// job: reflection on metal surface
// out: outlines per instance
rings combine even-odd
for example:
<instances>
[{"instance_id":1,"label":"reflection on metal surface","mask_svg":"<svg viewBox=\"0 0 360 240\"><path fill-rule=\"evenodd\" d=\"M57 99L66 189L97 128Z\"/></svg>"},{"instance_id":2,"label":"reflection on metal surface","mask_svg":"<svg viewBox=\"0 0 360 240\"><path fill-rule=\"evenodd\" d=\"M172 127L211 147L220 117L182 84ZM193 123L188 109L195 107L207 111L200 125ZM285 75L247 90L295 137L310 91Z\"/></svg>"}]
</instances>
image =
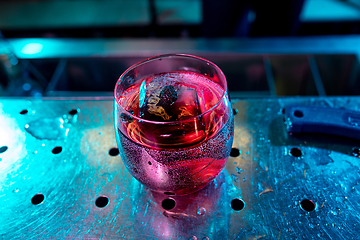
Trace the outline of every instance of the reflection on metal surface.
<instances>
[{"instance_id":1,"label":"reflection on metal surface","mask_svg":"<svg viewBox=\"0 0 360 240\"><path fill-rule=\"evenodd\" d=\"M4 239L208 239L357 239L360 226L360 204L357 200L360 193L360 180L359 141L338 137L309 134L291 135L286 132L281 109L291 104L344 107L359 111L360 98L281 98L233 101L233 107L238 110L235 119L235 136L232 153L225 168L213 182L199 192L184 196L151 192L133 178L122 163L116 145L113 123L112 100L0 100L0 199L1 203L0 237ZM76 117L66 137L53 139L37 138L25 130L25 124L41 119L56 119L69 114Z\"/></svg>"},{"instance_id":2,"label":"reflection on metal surface","mask_svg":"<svg viewBox=\"0 0 360 240\"><path fill-rule=\"evenodd\" d=\"M31 55L31 54L35 54L40 53L43 48L43 45L39 43L30 43L26 44L21 50L21 53Z\"/></svg>"}]
</instances>

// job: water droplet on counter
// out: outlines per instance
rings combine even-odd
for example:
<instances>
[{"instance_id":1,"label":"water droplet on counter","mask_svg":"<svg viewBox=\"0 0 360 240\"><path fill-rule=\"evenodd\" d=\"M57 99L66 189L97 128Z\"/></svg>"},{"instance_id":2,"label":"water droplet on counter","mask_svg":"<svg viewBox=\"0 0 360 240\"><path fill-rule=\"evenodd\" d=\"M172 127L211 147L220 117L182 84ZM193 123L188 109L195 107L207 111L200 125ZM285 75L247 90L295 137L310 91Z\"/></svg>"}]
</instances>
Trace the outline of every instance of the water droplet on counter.
<instances>
[{"instance_id":1,"label":"water droplet on counter","mask_svg":"<svg viewBox=\"0 0 360 240\"><path fill-rule=\"evenodd\" d=\"M197 214L200 215L200 216L205 214L206 213L206 209L204 207L200 207L197 211Z\"/></svg>"},{"instance_id":2,"label":"water droplet on counter","mask_svg":"<svg viewBox=\"0 0 360 240\"><path fill-rule=\"evenodd\" d=\"M233 181L236 182L239 180L239 177L233 174L231 174Z\"/></svg>"},{"instance_id":3,"label":"water droplet on counter","mask_svg":"<svg viewBox=\"0 0 360 240\"><path fill-rule=\"evenodd\" d=\"M78 115L80 111L79 109L78 109L76 114L75 114L71 111L70 110L69 115L64 114L62 117L66 123L74 123L78 121Z\"/></svg>"},{"instance_id":4,"label":"water droplet on counter","mask_svg":"<svg viewBox=\"0 0 360 240\"><path fill-rule=\"evenodd\" d=\"M239 175L240 174L243 172L244 172L244 170L238 167L236 167L236 171Z\"/></svg>"},{"instance_id":5,"label":"water droplet on counter","mask_svg":"<svg viewBox=\"0 0 360 240\"><path fill-rule=\"evenodd\" d=\"M41 139L45 139L52 140L64 138L68 135L69 129L69 124L62 118L44 118L42 119L36 120L29 123L25 125L25 130L30 133L30 134L36 138Z\"/></svg>"}]
</instances>

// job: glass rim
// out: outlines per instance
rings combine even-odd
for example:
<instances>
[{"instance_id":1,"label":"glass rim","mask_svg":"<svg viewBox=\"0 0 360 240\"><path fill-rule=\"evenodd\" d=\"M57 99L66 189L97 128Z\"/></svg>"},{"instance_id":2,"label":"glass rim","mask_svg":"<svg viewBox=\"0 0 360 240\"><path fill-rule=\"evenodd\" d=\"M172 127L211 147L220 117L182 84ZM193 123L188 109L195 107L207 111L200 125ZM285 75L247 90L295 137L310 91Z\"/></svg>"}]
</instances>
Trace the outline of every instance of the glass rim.
<instances>
[{"instance_id":1,"label":"glass rim","mask_svg":"<svg viewBox=\"0 0 360 240\"><path fill-rule=\"evenodd\" d=\"M121 110L127 113L131 118L136 120L140 122L143 122L155 124L175 124L193 121L198 118L210 112L217 107L226 95L227 91L227 83L225 75L222 71L217 65L210 61L204 58L189 54L181 54L178 53L174 54L164 54L153 56L136 63L132 65L123 72L117 81L115 85L114 94L115 102ZM222 95L214 106L203 112L193 117L181 120L173 121L155 121L144 119L134 115L123 108L119 102L116 96L117 91L117 87L120 83L124 76L131 70L148 62L153 61L160 58L166 58L168 57L181 57L194 59L206 62L208 63L216 69L217 69L220 74L220 77L225 80L225 82Z\"/></svg>"}]
</instances>

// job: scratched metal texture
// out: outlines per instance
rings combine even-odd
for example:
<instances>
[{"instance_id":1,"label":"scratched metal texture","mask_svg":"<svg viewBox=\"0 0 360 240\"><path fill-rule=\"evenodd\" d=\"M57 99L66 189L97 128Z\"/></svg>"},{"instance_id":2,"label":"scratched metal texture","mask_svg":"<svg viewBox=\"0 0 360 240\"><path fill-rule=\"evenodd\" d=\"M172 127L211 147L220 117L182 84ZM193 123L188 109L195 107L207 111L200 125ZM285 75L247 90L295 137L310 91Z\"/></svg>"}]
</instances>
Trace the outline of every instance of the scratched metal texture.
<instances>
[{"instance_id":1,"label":"scratched metal texture","mask_svg":"<svg viewBox=\"0 0 360 240\"><path fill-rule=\"evenodd\" d=\"M318 105L359 110L360 98L282 98L233 100L233 108L239 110L235 117L235 135L233 147L241 150L238 157L229 157L226 167L213 183L195 194L180 197L172 196L177 204L174 209L166 211L162 207L162 201L169 196L152 193L131 176L122 162L119 155L111 156L108 151L116 146L113 123L113 103L111 99L86 99L40 100L0 99L0 239L357 239L360 228L360 158L351 154L353 148L360 147L359 141L323 135L289 135L285 130L281 109L288 104ZM56 122L63 118L63 126L67 131L59 130L57 139L51 139L54 134L44 119ZM245 208L239 211L232 210L231 201L237 198L245 201ZM303 199L311 200L315 205L314 211L305 211L300 204ZM107 197L110 201L106 207L98 207L95 203L99 196ZM45 136L25 129L33 125L45 132ZM297 157L290 154L292 148L300 148L302 155ZM36 202L32 197L41 193L45 200ZM51 151L56 147L61 147L62 151L55 154ZM68 113L74 108L79 112L73 116Z\"/></svg>"}]
</instances>

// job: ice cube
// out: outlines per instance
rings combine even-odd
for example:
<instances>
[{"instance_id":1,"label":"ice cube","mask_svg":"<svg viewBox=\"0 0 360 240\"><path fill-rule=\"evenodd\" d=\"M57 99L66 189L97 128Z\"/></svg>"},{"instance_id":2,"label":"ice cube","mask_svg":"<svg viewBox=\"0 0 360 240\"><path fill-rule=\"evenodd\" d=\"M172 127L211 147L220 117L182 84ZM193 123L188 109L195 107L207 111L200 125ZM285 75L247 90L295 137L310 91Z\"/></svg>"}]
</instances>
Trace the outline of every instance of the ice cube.
<instances>
[{"instance_id":1,"label":"ice cube","mask_svg":"<svg viewBox=\"0 0 360 240\"><path fill-rule=\"evenodd\" d=\"M173 105L171 104L175 103L178 98L177 92L176 91L173 85L166 85L161 91L159 95L160 101L159 100L159 105L168 106Z\"/></svg>"},{"instance_id":2,"label":"ice cube","mask_svg":"<svg viewBox=\"0 0 360 240\"><path fill-rule=\"evenodd\" d=\"M174 121L187 119L201 114L198 97L197 93L195 88L190 87L181 85L177 85L177 99L172 105L168 106L164 106L165 110L172 116L172 120Z\"/></svg>"},{"instance_id":3,"label":"ice cube","mask_svg":"<svg viewBox=\"0 0 360 240\"><path fill-rule=\"evenodd\" d=\"M174 83L170 85L158 85L156 87L148 85L146 88L146 94L145 103L139 110L139 115L141 118L153 121L158 121L165 122L182 120L182 123L172 123L168 125L158 124L160 125L149 124L145 122L140 123L143 134L143 141L150 145L157 147L165 147L186 146L191 145L203 140L205 136L205 126L201 117L195 118L202 113L199 105L199 101L196 89L187 85L184 85L180 83Z\"/></svg>"},{"instance_id":4,"label":"ice cube","mask_svg":"<svg viewBox=\"0 0 360 240\"><path fill-rule=\"evenodd\" d=\"M157 95L153 94L149 94L151 95L146 99L145 100L145 104L140 108L139 109L139 117L140 117L147 120L156 121L169 121L171 117L167 114L163 106L158 106L160 99Z\"/></svg>"},{"instance_id":5,"label":"ice cube","mask_svg":"<svg viewBox=\"0 0 360 240\"><path fill-rule=\"evenodd\" d=\"M121 120L125 123L129 123L133 122L133 121L132 117L128 114L124 112L120 114L120 116ZM128 111L130 114L134 114L133 111L134 110L130 110Z\"/></svg>"},{"instance_id":6,"label":"ice cube","mask_svg":"<svg viewBox=\"0 0 360 240\"><path fill-rule=\"evenodd\" d=\"M154 86L146 89L146 94L144 94L144 90L140 90L140 98L144 98L142 96L146 95L144 99L144 104L139 104L139 117L149 120L156 121L175 121L187 119L201 114L201 109L200 109L198 96L195 88L194 88L177 83L173 85L168 85L155 89Z\"/></svg>"}]
</instances>

